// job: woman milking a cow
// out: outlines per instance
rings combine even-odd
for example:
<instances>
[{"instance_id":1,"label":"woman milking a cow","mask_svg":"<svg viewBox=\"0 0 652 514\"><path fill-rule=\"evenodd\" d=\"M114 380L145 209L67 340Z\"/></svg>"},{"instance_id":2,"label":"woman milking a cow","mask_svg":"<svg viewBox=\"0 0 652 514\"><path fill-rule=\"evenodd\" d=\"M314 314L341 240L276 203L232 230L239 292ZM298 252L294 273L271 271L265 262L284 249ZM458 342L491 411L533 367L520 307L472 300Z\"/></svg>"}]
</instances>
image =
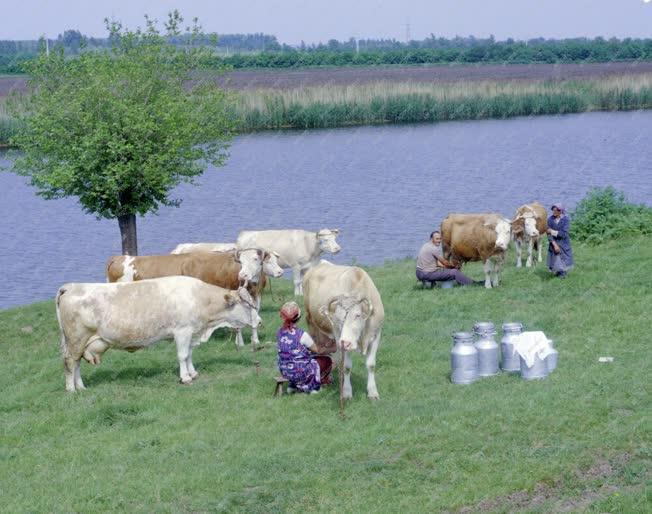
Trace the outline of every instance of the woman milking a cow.
<instances>
[{"instance_id":1,"label":"woman milking a cow","mask_svg":"<svg viewBox=\"0 0 652 514\"><path fill-rule=\"evenodd\" d=\"M569 220L565 213L563 203L557 202L551 206L552 214L548 219L548 227L547 231L549 243L547 262L548 268L557 276L561 278L565 278L568 271L572 269L574 264L573 251L570 243L569 232Z\"/></svg>"},{"instance_id":2,"label":"woman milking a cow","mask_svg":"<svg viewBox=\"0 0 652 514\"><path fill-rule=\"evenodd\" d=\"M296 325L301 317L301 310L296 302L292 301L285 303L281 308L279 314L284 323L277 333L278 364L280 372L288 381L288 392L318 393L322 385L331 384L332 359L328 356L323 354L336 352L335 344L331 347L322 347L316 344L310 335Z\"/></svg>"}]
</instances>

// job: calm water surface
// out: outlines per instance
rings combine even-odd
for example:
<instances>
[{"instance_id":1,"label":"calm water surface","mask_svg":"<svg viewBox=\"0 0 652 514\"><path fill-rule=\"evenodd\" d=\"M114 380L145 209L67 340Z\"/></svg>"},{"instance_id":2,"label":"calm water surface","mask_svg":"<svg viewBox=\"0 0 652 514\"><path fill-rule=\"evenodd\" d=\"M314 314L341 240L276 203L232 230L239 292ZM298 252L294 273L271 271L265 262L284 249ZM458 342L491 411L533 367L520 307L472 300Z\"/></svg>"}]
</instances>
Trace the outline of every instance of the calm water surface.
<instances>
[{"instance_id":1,"label":"calm water surface","mask_svg":"<svg viewBox=\"0 0 652 514\"><path fill-rule=\"evenodd\" d=\"M510 217L518 205L536 199L547 205L560 199L572 208L591 187L612 185L624 191L630 201L652 204L652 112L604 113L482 121L252 134L235 139L227 166L208 170L198 181L199 187L181 185L174 194L184 200L180 208L163 208L159 214L137 219L140 255L168 253L179 243L203 241L232 242L242 229L291 228L340 228L343 251L332 260L341 263L379 264L386 260L412 256L447 213L495 210ZM0 267L4 274L0 290L0 309L53 297L59 285L69 281L104 281L104 268L108 257L121 251L117 221L100 220L83 212L75 199L46 201L36 196L24 177L0 172ZM0 165L7 165L7 158L0 154Z\"/></svg>"}]
</instances>

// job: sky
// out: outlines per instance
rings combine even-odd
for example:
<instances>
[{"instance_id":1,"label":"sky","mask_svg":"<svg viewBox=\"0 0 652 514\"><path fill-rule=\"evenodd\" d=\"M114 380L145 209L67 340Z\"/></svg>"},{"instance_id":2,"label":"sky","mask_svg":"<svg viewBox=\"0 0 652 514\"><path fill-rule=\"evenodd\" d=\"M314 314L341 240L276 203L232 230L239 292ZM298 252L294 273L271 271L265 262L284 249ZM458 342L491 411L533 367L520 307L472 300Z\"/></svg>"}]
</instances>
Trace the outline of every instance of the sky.
<instances>
[{"instance_id":1,"label":"sky","mask_svg":"<svg viewBox=\"0 0 652 514\"><path fill-rule=\"evenodd\" d=\"M104 17L112 17L130 28L142 27L144 13L162 21L170 10L178 8L187 20L197 16L206 32L229 33L249 33L262 32L276 36L280 42L290 44L326 42L330 39L347 40L351 37L367 38L422 39L433 33L438 37L468 36L485 37L493 34L497 40L514 39L583 37L652 38L652 0L311 0L104 0L0 0L0 39L36 39L41 36L53 38L67 29L76 29L89 36L106 37L103 21Z\"/></svg>"}]
</instances>

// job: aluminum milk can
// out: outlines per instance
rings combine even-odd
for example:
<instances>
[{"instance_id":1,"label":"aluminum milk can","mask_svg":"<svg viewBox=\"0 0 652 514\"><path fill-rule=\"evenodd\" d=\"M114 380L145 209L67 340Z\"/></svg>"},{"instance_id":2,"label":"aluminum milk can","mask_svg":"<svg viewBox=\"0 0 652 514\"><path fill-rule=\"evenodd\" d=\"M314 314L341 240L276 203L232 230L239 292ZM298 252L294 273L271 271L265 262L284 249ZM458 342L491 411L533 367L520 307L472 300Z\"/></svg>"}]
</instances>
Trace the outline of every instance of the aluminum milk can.
<instances>
[{"instance_id":1,"label":"aluminum milk can","mask_svg":"<svg viewBox=\"0 0 652 514\"><path fill-rule=\"evenodd\" d=\"M519 336L522 332L522 324L517 322L513 323L504 323L502 326L503 332L503 336L501 340L501 352L502 356L501 369L506 372L520 372L520 355L514 351L514 337Z\"/></svg>"},{"instance_id":2,"label":"aluminum milk can","mask_svg":"<svg viewBox=\"0 0 652 514\"><path fill-rule=\"evenodd\" d=\"M476 336L475 346L478 352L478 360L479 364L478 374L482 377L492 376L499 373L499 348L494 337L496 333L493 322L478 322L474 324L474 332Z\"/></svg>"},{"instance_id":3,"label":"aluminum milk can","mask_svg":"<svg viewBox=\"0 0 652 514\"><path fill-rule=\"evenodd\" d=\"M552 353L549 354L546 358L546 364L548 372L549 373L553 371L557 366L558 356L558 352L552 345L552 341L550 341L550 344L552 349Z\"/></svg>"},{"instance_id":4,"label":"aluminum milk can","mask_svg":"<svg viewBox=\"0 0 652 514\"><path fill-rule=\"evenodd\" d=\"M545 378L548 374L548 369L546 364L546 360L542 360L538 355L535 355L533 366L528 368L524 358L520 357L520 365L521 375L523 379L528 380L538 379Z\"/></svg>"},{"instance_id":5,"label":"aluminum milk can","mask_svg":"<svg viewBox=\"0 0 652 514\"><path fill-rule=\"evenodd\" d=\"M458 332L453 334L454 345L451 351L451 382L458 384L469 384L477 380L478 376L478 352L473 343L473 334L466 332Z\"/></svg>"}]
</instances>

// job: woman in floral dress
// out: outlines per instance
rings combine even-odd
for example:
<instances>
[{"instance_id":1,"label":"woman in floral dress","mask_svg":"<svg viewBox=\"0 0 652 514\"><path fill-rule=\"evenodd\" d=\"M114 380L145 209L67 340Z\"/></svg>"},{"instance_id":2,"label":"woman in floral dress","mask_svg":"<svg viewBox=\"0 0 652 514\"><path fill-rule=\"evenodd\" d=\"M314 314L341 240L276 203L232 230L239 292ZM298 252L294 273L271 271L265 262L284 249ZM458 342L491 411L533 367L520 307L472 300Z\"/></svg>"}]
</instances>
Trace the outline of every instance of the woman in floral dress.
<instances>
[{"instance_id":1,"label":"woman in floral dress","mask_svg":"<svg viewBox=\"0 0 652 514\"><path fill-rule=\"evenodd\" d=\"M300 307L294 302L287 302L282 307L279 313L284 325L277 331L278 364L280 372L289 381L288 392L295 390L308 393L317 393L322 386L331 382L330 374L332 367L332 359L325 355L316 355L321 351L309 334L296 325L301 315ZM328 348L328 352L335 351Z\"/></svg>"}]
</instances>

